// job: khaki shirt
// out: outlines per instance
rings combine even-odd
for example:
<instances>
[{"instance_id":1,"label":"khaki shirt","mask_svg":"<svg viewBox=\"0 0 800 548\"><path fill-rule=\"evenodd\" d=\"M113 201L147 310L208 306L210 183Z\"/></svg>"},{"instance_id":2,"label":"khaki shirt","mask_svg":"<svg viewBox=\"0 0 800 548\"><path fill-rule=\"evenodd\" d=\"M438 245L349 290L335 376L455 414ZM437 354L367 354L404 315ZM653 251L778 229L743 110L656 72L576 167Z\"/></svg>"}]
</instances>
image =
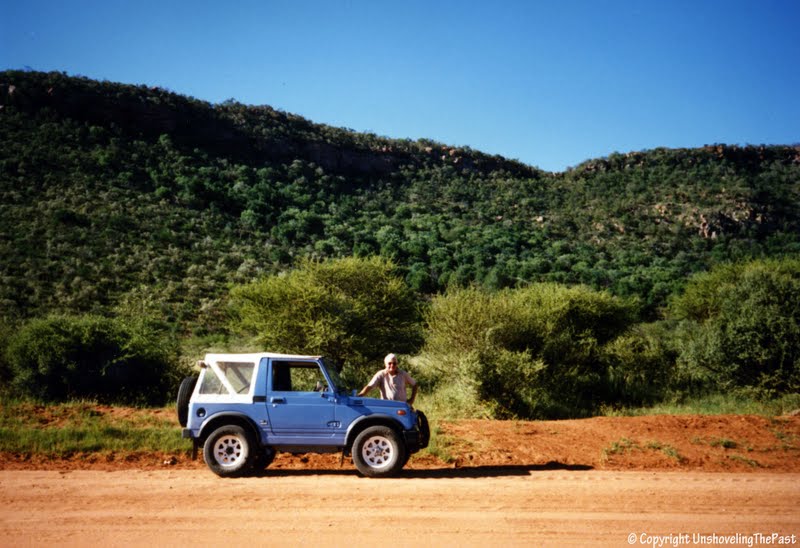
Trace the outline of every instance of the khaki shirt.
<instances>
[{"instance_id":1,"label":"khaki shirt","mask_svg":"<svg viewBox=\"0 0 800 548\"><path fill-rule=\"evenodd\" d=\"M403 370L398 370L397 374L393 376L384 369L375 374L367 386L371 389L378 388L382 399L406 402L407 398L406 385L416 386L417 382L411 377L409 373Z\"/></svg>"}]
</instances>

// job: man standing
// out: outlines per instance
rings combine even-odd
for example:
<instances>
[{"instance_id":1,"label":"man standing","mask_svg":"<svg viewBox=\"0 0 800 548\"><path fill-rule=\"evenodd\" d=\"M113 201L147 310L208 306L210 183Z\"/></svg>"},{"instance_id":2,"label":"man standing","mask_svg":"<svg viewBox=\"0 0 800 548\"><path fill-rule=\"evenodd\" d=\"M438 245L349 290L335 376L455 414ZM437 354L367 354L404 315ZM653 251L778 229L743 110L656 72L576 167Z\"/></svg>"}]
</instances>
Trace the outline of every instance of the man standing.
<instances>
[{"instance_id":1,"label":"man standing","mask_svg":"<svg viewBox=\"0 0 800 548\"><path fill-rule=\"evenodd\" d=\"M417 381L411 377L409 373L397 367L397 357L393 354L389 354L384 358L385 369L376 373L371 380L357 395L362 396L366 395L372 389L378 388L383 399L407 402L409 405L413 405L418 389ZM411 397L407 397L406 384L412 387Z\"/></svg>"}]
</instances>

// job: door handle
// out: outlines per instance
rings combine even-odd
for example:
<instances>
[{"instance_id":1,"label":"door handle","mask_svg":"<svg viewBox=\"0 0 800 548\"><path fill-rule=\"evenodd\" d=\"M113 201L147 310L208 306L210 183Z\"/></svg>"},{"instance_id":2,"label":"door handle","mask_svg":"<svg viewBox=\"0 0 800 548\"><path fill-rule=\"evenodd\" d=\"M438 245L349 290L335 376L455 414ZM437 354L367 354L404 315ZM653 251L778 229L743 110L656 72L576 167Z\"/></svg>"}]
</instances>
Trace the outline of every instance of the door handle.
<instances>
[{"instance_id":1,"label":"door handle","mask_svg":"<svg viewBox=\"0 0 800 548\"><path fill-rule=\"evenodd\" d=\"M279 403L285 403L285 398L279 397L273 397L271 398L270 399L270 403L274 403L272 404Z\"/></svg>"}]
</instances>

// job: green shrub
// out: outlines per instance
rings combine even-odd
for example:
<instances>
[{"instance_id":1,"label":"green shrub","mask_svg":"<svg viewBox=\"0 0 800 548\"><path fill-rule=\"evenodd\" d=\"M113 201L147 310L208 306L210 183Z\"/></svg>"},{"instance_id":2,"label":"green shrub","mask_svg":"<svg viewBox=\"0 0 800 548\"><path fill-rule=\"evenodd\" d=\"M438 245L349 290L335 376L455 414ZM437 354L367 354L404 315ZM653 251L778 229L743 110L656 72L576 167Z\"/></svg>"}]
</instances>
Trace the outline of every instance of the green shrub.
<instances>
[{"instance_id":1,"label":"green shrub","mask_svg":"<svg viewBox=\"0 0 800 548\"><path fill-rule=\"evenodd\" d=\"M421 363L439 387L453 382L474 385L477 397L498 417L549 418L587 415L611 397L608 376L608 364L603 353L604 346L628 328L635 318L635 304L581 286L570 288L555 284L536 284L525 288L492 292L477 288L453 289L433 299L426 317L428 333Z\"/></svg>"},{"instance_id":2,"label":"green shrub","mask_svg":"<svg viewBox=\"0 0 800 548\"><path fill-rule=\"evenodd\" d=\"M13 377L12 386L19 394L49 401L62 401L75 398L88 398L111 403L157 404L166 402L183 373L178 365L176 345L145 321L131 322L90 315L79 316L57 316L27 321L11 339L7 351L7 356Z\"/></svg>"},{"instance_id":3,"label":"green shrub","mask_svg":"<svg viewBox=\"0 0 800 548\"><path fill-rule=\"evenodd\" d=\"M282 352L326 355L340 368L343 377L352 387L364 383L376 368L382 367L382 359L388 352L407 353L415 351L421 343L420 317L415 296L398 274L393 263L380 257L366 258L347 258L322 262L304 261L295 269L283 275L269 276L250 284L234 287L230 294L234 329L254 336L256 341L265 350Z\"/></svg>"},{"instance_id":4,"label":"green shrub","mask_svg":"<svg viewBox=\"0 0 800 548\"><path fill-rule=\"evenodd\" d=\"M681 393L673 392L662 400L651 405L640 407L623 407L607 408L603 410L605 415L614 416L681 415L717 415L724 414L761 415L771 417L779 416L794 412L800 409L800 394L794 393L766 399L751 390L745 389L734 389L723 393L695 395L688 395Z\"/></svg>"},{"instance_id":5,"label":"green shrub","mask_svg":"<svg viewBox=\"0 0 800 548\"><path fill-rule=\"evenodd\" d=\"M691 279L684 293L671 303L671 313L681 321L679 363L687 374L704 382L709 388L726 390L737 387L753 387L769 395L800 391L800 259L771 260L721 266Z\"/></svg>"},{"instance_id":6,"label":"green shrub","mask_svg":"<svg viewBox=\"0 0 800 548\"><path fill-rule=\"evenodd\" d=\"M7 347L13 332L12 326L4 321L0 320L0 387L7 387L11 380L11 370L7 356Z\"/></svg>"},{"instance_id":7,"label":"green shrub","mask_svg":"<svg viewBox=\"0 0 800 548\"><path fill-rule=\"evenodd\" d=\"M661 400L675 384L675 352L673 348L672 335L673 326L665 322L635 325L625 333L608 343L603 351L608 365L608 379L613 405L636 406L654 403Z\"/></svg>"}]
</instances>

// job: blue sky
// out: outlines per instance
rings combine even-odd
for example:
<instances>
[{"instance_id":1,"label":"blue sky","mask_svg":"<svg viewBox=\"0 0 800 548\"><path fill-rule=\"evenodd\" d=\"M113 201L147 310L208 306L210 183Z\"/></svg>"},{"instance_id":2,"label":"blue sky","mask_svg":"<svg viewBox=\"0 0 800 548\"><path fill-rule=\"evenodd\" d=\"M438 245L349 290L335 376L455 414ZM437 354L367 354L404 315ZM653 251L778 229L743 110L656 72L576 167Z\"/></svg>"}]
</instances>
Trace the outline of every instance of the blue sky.
<instances>
[{"instance_id":1,"label":"blue sky","mask_svg":"<svg viewBox=\"0 0 800 548\"><path fill-rule=\"evenodd\" d=\"M0 69L54 70L101 80L157 86L214 103L232 98L246 104L266 105L303 116L313 121L396 138L426 138L504 156L551 171L561 171L593 157L658 147L692 147L715 143L742 144L796 144L800 137L800 0L525 1L345 0L312 1L54 0L0 0Z\"/></svg>"}]
</instances>

